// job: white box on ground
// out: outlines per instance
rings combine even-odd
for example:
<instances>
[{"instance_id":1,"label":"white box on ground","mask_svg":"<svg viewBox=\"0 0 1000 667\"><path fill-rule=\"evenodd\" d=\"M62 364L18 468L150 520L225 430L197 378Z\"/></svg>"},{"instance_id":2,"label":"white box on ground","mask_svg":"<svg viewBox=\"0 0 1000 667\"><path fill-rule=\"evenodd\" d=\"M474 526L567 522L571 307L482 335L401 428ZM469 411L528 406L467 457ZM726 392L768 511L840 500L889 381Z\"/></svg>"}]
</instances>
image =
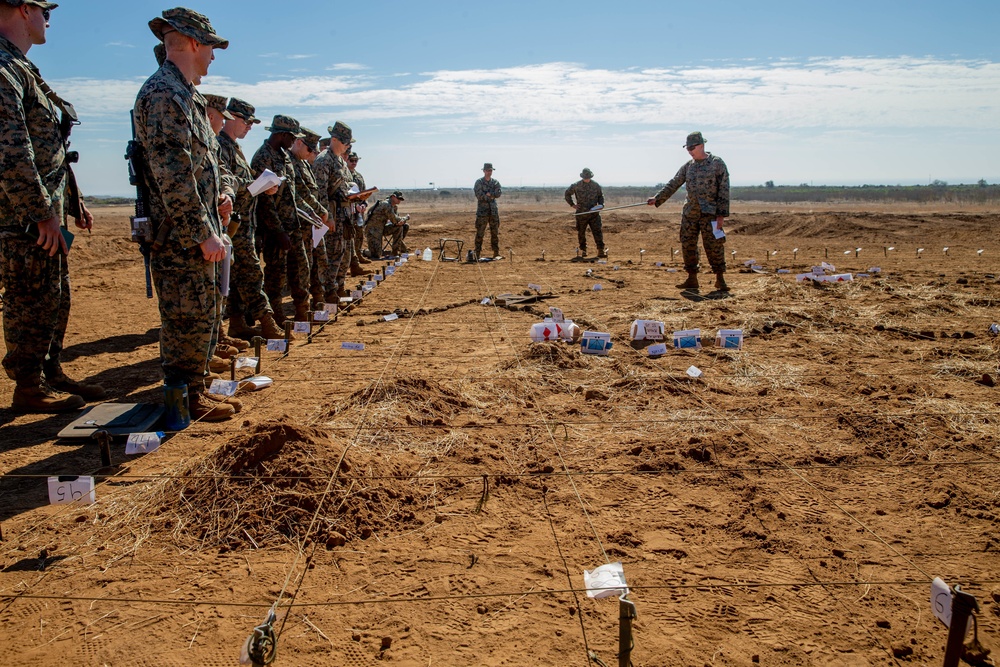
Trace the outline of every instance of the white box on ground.
<instances>
[{"instance_id":1,"label":"white box on ground","mask_svg":"<svg viewBox=\"0 0 1000 667\"><path fill-rule=\"evenodd\" d=\"M664 339L665 325L662 321L646 320L636 320L632 322L630 329L630 336L632 341L647 340L654 340L659 341Z\"/></svg>"},{"instance_id":2,"label":"white box on ground","mask_svg":"<svg viewBox=\"0 0 1000 667\"><path fill-rule=\"evenodd\" d=\"M607 356L613 345L610 333L600 332L585 331L582 336L581 343L581 352L585 354Z\"/></svg>"},{"instance_id":3,"label":"white box on ground","mask_svg":"<svg viewBox=\"0 0 1000 667\"><path fill-rule=\"evenodd\" d=\"M742 330L732 329L720 329L717 334L715 342L716 347L727 349L743 349L744 334Z\"/></svg>"},{"instance_id":4,"label":"white box on ground","mask_svg":"<svg viewBox=\"0 0 1000 667\"><path fill-rule=\"evenodd\" d=\"M241 385L251 391L254 391L268 387L273 384L273 379L267 376L254 376L242 381Z\"/></svg>"},{"instance_id":5,"label":"white box on ground","mask_svg":"<svg viewBox=\"0 0 1000 667\"><path fill-rule=\"evenodd\" d=\"M48 492L50 504L56 505L77 502L88 504L96 503L96 494L94 477L88 476L61 476L48 478Z\"/></svg>"},{"instance_id":6,"label":"white box on ground","mask_svg":"<svg viewBox=\"0 0 1000 667\"><path fill-rule=\"evenodd\" d=\"M697 350L702 348L702 342L700 329L695 329L691 330L681 330L672 332L672 341L675 349L692 349Z\"/></svg>"}]
</instances>

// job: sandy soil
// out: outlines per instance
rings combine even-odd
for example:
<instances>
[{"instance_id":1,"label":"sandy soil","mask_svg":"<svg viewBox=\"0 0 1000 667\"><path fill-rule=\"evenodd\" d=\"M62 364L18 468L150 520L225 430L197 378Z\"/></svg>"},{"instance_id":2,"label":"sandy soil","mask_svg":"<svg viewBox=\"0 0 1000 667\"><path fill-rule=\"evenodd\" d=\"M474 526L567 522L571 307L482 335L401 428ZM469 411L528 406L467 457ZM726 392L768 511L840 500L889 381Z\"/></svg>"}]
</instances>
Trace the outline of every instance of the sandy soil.
<instances>
[{"instance_id":1,"label":"sandy soil","mask_svg":"<svg viewBox=\"0 0 1000 667\"><path fill-rule=\"evenodd\" d=\"M731 295L676 290L678 205L606 213L609 264L576 263L572 218L559 203L518 201L502 207L504 261L491 263L409 262L356 307L284 357L265 352L264 369L276 385L243 395L244 411L231 423L194 425L145 457L127 457L116 442L112 469L102 469L96 445L54 439L72 417L21 416L0 409L0 627L10 665L234 665L247 635L278 599L279 665L587 665L590 650L606 665L617 665L619 604L580 595L583 570L621 560L637 607L633 665L940 665L947 631L931 614L928 589L933 576L960 585L980 601L979 639L993 648L1000 628L999 479L998 341L986 331L998 314L998 211L936 208L737 205L729 226ZM115 402L160 401L156 303L145 298L140 256L127 239L127 209L100 208L94 234L78 237L70 258L74 304L65 362L71 374L104 383ZM572 345L529 342L528 329L553 304L586 328L612 333L615 345L609 357L584 356ZM412 205L414 249L451 237L473 241L471 212L443 202ZM674 351L655 359L627 335L636 318L662 320L668 330L700 328L709 344L700 352ZM99 474L96 505L48 506L46 475ZM854 283L814 286L774 270L803 271L825 259L842 271L882 270ZM534 305L503 308L479 304L485 296L524 292L532 282L556 298ZM709 342L719 327L746 331L743 351L714 349ZM0 383L0 405L10 405L11 383ZM365 343L363 353L341 349L341 342ZM743 272L754 257L767 273ZM693 364L705 373L695 381L684 373Z\"/></svg>"}]
</instances>

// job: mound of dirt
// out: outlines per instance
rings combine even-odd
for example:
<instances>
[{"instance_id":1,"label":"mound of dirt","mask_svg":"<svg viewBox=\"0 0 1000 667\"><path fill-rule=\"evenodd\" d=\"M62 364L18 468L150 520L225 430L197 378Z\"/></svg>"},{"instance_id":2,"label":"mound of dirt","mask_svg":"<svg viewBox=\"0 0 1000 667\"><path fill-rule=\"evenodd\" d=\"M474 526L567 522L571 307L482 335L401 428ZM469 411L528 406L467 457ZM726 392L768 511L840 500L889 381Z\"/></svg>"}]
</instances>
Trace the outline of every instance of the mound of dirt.
<instances>
[{"instance_id":1,"label":"mound of dirt","mask_svg":"<svg viewBox=\"0 0 1000 667\"><path fill-rule=\"evenodd\" d=\"M474 407L463 394L433 380L403 376L377 382L352 393L329 412L330 418L351 410L378 411L380 423L435 424L442 425L456 416L463 410Z\"/></svg>"},{"instance_id":2,"label":"mound of dirt","mask_svg":"<svg viewBox=\"0 0 1000 667\"><path fill-rule=\"evenodd\" d=\"M391 464L354 451L346 458L343 445L334 444L326 434L316 428L297 426L285 419L259 423L225 444L164 489L158 515L169 518L163 526L172 530L179 541L220 547L229 550L312 540L333 549L354 538L366 539L376 532L414 524L415 488L407 478L418 463L396 455ZM365 470L364 480L350 471Z\"/></svg>"},{"instance_id":3,"label":"mound of dirt","mask_svg":"<svg viewBox=\"0 0 1000 667\"><path fill-rule=\"evenodd\" d=\"M537 342L530 344L528 349L524 356L525 360L535 361L565 369L580 368L586 368L588 365L578 352L578 346L566 344L562 342Z\"/></svg>"}]
</instances>

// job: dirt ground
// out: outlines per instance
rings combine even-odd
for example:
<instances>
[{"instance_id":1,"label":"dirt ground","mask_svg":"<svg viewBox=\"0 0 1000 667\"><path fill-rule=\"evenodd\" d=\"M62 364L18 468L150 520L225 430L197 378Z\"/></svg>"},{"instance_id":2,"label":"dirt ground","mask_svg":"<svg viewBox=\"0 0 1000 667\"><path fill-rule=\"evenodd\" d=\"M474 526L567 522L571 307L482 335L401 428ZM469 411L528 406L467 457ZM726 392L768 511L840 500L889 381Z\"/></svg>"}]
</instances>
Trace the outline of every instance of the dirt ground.
<instances>
[{"instance_id":1,"label":"dirt ground","mask_svg":"<svg viewBox=\"0 0 1000 667\"><path fill-rule=\"evenodd\" d=\"M732 294L679 292L678 204L605 213L608 264L576 262L573 222L564 203L501 201L503 261L478 264L411 261L310 342L296 342L287 356L264 352L263 369L275 386L241 396L244 410L231 422L193 425L147 456L130 456L115 442L112 469L102 469L96 444L55 439L73 416L24 416L0 409L0 627L9 665L219 666L236 664L243 641L278 600L278 665L587 665L589 650L605 665L617 665L619 604L582 595L584 569L621 560L638 614L634 629L633 665L941 665L947 631L931 613L929 581L937 575L977 596L980 641L996 650L1000 624L1000 482L998 341L987 329L1000 318L998 210L930 207L835 205L782 207L737 203L728 227ZM79 235L70 256L74 303L64 362L71 375L102 382L116 402L161 401L156 306L145 298L141 259L127 237L127 208L99 208L93 235ZM413 215L410 247L436 247L441 237L474 239L470 210L438 201L400 207ZM553 305L588 330L610 332L615 344L608 357L586 356L569 343L530 343L528 330ZM634 319L661 320L669 331L700 327L706 347L652 357L627 335ZM94 505L48 505L46 476L98 474ZM849 284L797 283L793 275L823 261L849 272L882 271ZM555 298L527 306L481 305L484 297L527 291L530 283ZM744 350L712 347L719 328L743 329ZM0 382L0 404L9 406L12 385ZM756 258L764 273L750 273L743 263ZM342 342L365 343L364 352L342 349Z\"/></svg>"}]
</instances>

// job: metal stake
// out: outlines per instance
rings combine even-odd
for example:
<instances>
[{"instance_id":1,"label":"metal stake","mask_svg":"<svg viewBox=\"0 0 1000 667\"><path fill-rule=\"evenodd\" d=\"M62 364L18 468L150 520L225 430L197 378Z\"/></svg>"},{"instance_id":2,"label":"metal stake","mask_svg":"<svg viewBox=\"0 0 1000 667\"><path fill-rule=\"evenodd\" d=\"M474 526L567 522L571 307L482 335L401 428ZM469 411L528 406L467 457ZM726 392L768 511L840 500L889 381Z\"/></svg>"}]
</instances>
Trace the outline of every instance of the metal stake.
<instances>
[{"instance_id":1,"label":"metal stake","mask_svg":"<svg viewBox=\"0 0 1000 667\"><path fill-rule=\"evenodd\" d=\"M634 646L632 632L632 621L637 618L637 612L634 604L623 596L619 598L620 619L619 632L619 644L618 663L619 667L630 667L631 663L630 656Z\"/></svg>"},{"instance_id":2,"label":"metal stake","mask_svg":"<svg viewBox=\"0 0 1000 667\"><path fill-rule=\"evenodd\" d=\"M943 667L957 667L963 653L965 637L968 631L969 619L973 612L979 611L979 606L974 596L962 591L958 585L953 587L952 613Z\"/></svg>"},{"instance_id":3,"label":"metal stake","mask_svg":"<svg viewBox=\"0 0 1000 667\"><path fill-rule=\"evenodd\" d=\"M236 381L236 367L237 359L234 357L230 359L230 371L231 381Z\"/></svg>"},{"instance_id":4,"label":"metal stake","mask_svg":"<svg viewBox=\"0 0 1000 667\"><path fill-rule=\"evenodd\" d=\"M93 436L97 441L99 446L102 467L109 467L112 465L110 445L111 443L111 434L106 430L101 429L95 432Z\"/></svg>"},{"instance_id":5,"label":"metal stake","mask_svg":"<svg viewBox=\"0 0 1000 667\"><path fill-rule=\"evenodd\" d=\"M261 355L262 345L266 342L264 338L259 336L254 336L251 341L253 343L255 351L255 355L258 361L255 371L256 375L262 373L262 357Z\"/></svg>"}]
</instances>

